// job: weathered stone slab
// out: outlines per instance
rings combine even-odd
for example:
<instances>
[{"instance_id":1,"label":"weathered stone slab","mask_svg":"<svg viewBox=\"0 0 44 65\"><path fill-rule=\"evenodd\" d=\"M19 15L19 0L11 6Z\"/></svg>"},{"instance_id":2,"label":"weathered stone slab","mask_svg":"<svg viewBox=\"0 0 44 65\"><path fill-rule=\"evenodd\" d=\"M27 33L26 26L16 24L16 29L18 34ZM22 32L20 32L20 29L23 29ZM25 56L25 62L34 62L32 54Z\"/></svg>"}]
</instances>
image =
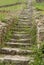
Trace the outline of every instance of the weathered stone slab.
<instances>
[{"instance_id":1,"label":"weathered stone slab","mask_svg":"<svg viewBox=\"0 0 44 65\"><path fill-rule=\"evenodd\" d=\"M30 43L19 43L15 42L17 43L11 42L6 42L5 45L8 46L16 48L17 47L18 48L22 47L26 48L24 47L29 47L30 45L30 48L32 44Z\"/></svg>"},{"instance_id":2,"label":"weathered stone slab","mask_svg":"<svg viewBox=\"0 0 44 65\"><path fill-rule=\"evenodd\" d=\"M38 22L37 28L37 32L38 42L43 42L44 40L44 23L42 22Z\"/></svg>"},{"instance_id":3,"label":"weathered stone slab","mask_svg":"<svg viewBox=\"0 0 44 65\"><path fill-rule=\"evenodd\" d=\"M12 39L9 41L14 42L15 42L22 43L20 42L25 43L30 43L31 39Z\"/></svg>"},{"instance_id":4,"label":"weathered stone slab","mask_svg":"<svg viewBox=\"0 0 44 65\"><path fill-rule=\"evenodd\" d=\"M18 64L24 65L25 64L27 65L29 63L29 57L25 57L25 56L18 56L18 55L12 56L10 55L10 56L4 56L4 57L0 57L1 62L3 62L3 64L8 64L8 63L11 64L11 63L14 63L15 64L18 65ZM10 63L9 62L10 62Z\"/></svg>"},{"instance_id":5,"label":"weathered stone slab","mask_svg":"<svg viewBox=\"0 0 44 65\"><path fill-rule=\"evenodd\" d=\"M4 54L15 55L24 55L36 53L31 50L26 50L18 48L10 48L6 47L4 48L0 48L0 54Z\"/></svg>"}]
</instances>

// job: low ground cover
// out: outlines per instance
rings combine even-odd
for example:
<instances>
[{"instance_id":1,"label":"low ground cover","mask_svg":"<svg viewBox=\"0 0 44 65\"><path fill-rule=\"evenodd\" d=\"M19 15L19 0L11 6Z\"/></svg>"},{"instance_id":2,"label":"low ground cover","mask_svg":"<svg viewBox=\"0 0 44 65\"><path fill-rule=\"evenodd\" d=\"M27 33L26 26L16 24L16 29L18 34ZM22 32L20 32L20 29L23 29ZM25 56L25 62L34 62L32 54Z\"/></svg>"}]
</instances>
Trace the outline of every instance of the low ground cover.
<instances>
[{"instance_id":1,"label":"low ground cover","mask_svg":"<svg viewBox=\"0 0 44 65\"><path fill-rule=\"evenodd\" d=\"M44 11L44 2L42 3L36 3L33 5L37 8L35 9L42 10Z\"/></svg>"},{"instance_id":2,"label":"low ground cover","mask_svg":"<svg viewBox=\"0 0 44 65\"><path fill-rule=\"evenodd\" d=\"M0 2L0 6L4 5L13 4L20 2L23 4L19 4L12 6L8 7L10 6L6 7L4 7L0 8L0 20L2 20L6 17L10 15L7 15L10 13L6 13L7 10L9 12L11 12L11 15L14 11L14 15L15 14L23 8L21 7L25 7L24 1L25 2L27 1L25 0L1 0ZM1 12L4 11L6 11L5 12Z\"/></svg>"},{"instance_id":3,"label":"low ground cover","mask_svg":"<svg viewBox=\"0 0 44 65\"><path fill-rule=\"evenodd\" d=\"M44 2L40 3L36 3L35 1L34 6L38 11L40 11L41 14L44 15Z\"/></svg>"},{"instance_id":4,"label":"low ground cover","mask_svg":"<svg viewBox=\"0 0 44 65\"><path fill-rule=\"evenodd\" d=\"M21 2L25 2L27 0L1 0L0 2L0 6L2 5L13 4L11 3Z\"/></svg>"}]
</instances>

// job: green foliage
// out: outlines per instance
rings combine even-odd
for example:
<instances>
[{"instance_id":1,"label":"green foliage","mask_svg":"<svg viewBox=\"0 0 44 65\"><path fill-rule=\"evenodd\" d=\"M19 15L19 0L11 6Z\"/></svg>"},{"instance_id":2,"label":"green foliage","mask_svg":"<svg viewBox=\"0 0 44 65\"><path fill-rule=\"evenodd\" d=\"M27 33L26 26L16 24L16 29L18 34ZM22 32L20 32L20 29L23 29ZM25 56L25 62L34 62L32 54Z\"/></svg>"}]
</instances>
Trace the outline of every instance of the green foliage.
<instances>
[{"instance_id":1,"label":"green foliage","mask_svg":"<svg viewBox=\"0 0 44 65\"><path fill-rule=\"evenodd\" d=\"M44 65L44 61L42 57L42 52L41 47L39 50L36 45L34 49L33 47L33 50L36 51L34 58L34 62L30 63L30 65Z\"/></svg>"},{"instance_id":2,"label":"green foliage","mask_svg":"<svg viewBox=\"0 0 44 65\"><path fill-rule=\"evenodd\" d=\"M36 34L37 30L36 29L36 25L33 25L33 26L30 33L31 33L32 41L32 43L36 43Z\"/></svg>"},{"instance_id":3,"label":"green foliage","mask_svg":"<svg viewBox=\"0 0 44 65\"><path fill-rule=\"evenodd\" d=\"M23 8L21 7L25 7L27 5L23 4L19 4L21 5L10 6L12 7L6 7L0 8L1 12L0 13L0 20L2 20L7 17L10 16L11 13L12 14L14 12L13 16L14 15L19 11ZM0 2L0 6L3 5L14 4L19 2L23 3L27 1L25 0L1 0ZM8 12L7 14L6 11L10 12L10 13L10 15ZM3 12L4 10L5 12Z\"/></svg>"},{"instance_id":4,"label":"green foliage","mask_svg":"<svg viewBox=\"0 0 44 65\"><path fill-rule=\"evenodd\" d=\"M27 0L1 0L0 3L0 5L5 5L18 2L25 2Z\"/></svg>"},{"instance_id":5,"label":"green foliage","mask_svg":"<svg viewBox=\"0 0 44 65\"><path fill-rule=\"evenodd\" d=\"M0 8L1 11L3 11L4 9L5 12L1 12L0 14L0 20L2 20L7 17L10 16L11 13L12 14L11 12L14 12L13 16L15 16L17 12L21 10L23 6L24 8L25 6L25 4L21 4L23 5L18 5L5 8ZM7 10L8 12L7 14L6 12ZM9 15L9 11L10 13Z\"/></svg>"},{"instance_id":6,"label":"green foliage","mask_svg":"<svg viewBox=\"0 0 44 65\"><path fill-rule=\"evenodd\" d=\"M44 2L40 3L36 3L36 1L33 5L37 8L36 9L40 10L44 10Z\"/></svg>"},{"instance_id":7,"label":"green foliage","mask_svg":"<svg viewBox=\"0 0 44 65\"><path fill-rule=\"evenodd\" d=\"M15 24L17 21L17 18L15 18L16 21L13 22L10 28L11 29L8 29L4 37L4 41L9 41L13 36L13 29L15 28Z\"/></svg>"},{"instance_id":8,"label":"green foliage","mask_svg":"<svg viewBox=\"0 0 44 65\"><path fill-rule=\"evenodd\" d=\"M41 49L44 54L44 42L42 42L41 45Z\"/></svg>"},{"instance_id":9,"label":"green foliage","mask_svg":"<svg viewBox=\"0 0 44 65\"><path fill-rule=\"evenodd\" d=\"M4 65L1 61L0 64L0 65Z\"/></svg>"},{"instance_id":10,"label":"green foliage","mask_svg":"<svg viewBox=\"0 0 44 65\"><path fill-rule=\"evenodd\" d=\"M5 41L9 41L11 39L12 35L12 30L11 30L7 32L5 37Z\"/></svg>"}]
</instances>

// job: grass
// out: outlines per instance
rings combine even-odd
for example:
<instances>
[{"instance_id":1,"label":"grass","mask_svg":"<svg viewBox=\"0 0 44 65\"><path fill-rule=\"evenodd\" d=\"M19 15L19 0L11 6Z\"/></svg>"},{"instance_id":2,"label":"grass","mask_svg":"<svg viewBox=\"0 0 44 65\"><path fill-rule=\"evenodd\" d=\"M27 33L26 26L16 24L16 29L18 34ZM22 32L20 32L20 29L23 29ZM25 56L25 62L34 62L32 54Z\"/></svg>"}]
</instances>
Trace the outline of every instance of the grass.
<instances>
[{"instance_id":1,"label":"grass","mask_svg":"<svg viewBox=\"0 0 44 65\"><path fill-rule=\"evenodd\" d=\"M10 7L4 8L0 8L1 11L5 10L6 11L14 12L14 15L19 11L26 5L24 4L20 5L18 5ZM10 16L10 13L2 12L0 14L0 20L2 20L7 17ZM11 12L11 14L12 14L12 13Z\"/></svg>"},{"instance_id":2,"label":"grass","mask_svg":"<svg viewBox=\"0 0 44 65\"><path fill-rule=\"evenodd\" d=\"M36 3L36 2L33 4L35 8L39 11L40 11L40 13L44 15L44 2L40 3Z\"/></svg>"},{"instance_id":3,"label":"grass","mask_svg":"<svg viewBox=\"0 0 44 65\"><path fill-rule=\"evenodd\" d=\"M5 5L14 3L19 2L25 2L25 0L0 0L0 5Z\"/></svg>"},{"instance_id":4,"label":"grass","mask_svg":"<svg viewBox=\"0 0 44 65\"><path fill-rule=\"evenodd\" d=\"M0 9L2 11L9 11L14 12L15 15L18 11L20 11L24 6L25 8L25 4L20 4L22 5L17 5L9 7L1 8ZM0 6L3 5L11 4L14 3L21 2L23 2L21 3L26 2L26 0L1 0L0 2ZM3 20L4 18L9 16L9 14L5 12L0 12L0 20ZM12 14L12 13L11 12L11 14Z\"/></svg>"},{"instance_id":5,"label":"grass","mask_svg":"<svg viewBox=\"0 0 44 65\"><path fill-rule=\"evenodd\" d=\"M5 35L3 37L3 42L1 43L4 43L0 45L0 47L5 47L5 43L9 41L10 41L10 40L13 36L13 29L15 25L15 20L11 25L10 27L9 25L9 27L6 31ZM17 21L17 18L14 19ZM10 28L10 29L9 30L9 28Z\"/></svg>"},{"instance_id":6,"label":"grass","mask_svg":"<svg viewBox=\"0 0 44 65\"><path fill-rule=\"evenodd\" d=\"M12 3L22 2L22 3L26 1L24 0L1 0L0 2L0 6L3 5L14 4ZM1 10L12 10L13 11L20 8L21 6L22 5L18 5L9 7L1 8L0 9ZM23 6L24 6L24 5L23 4Z\"/></svg>"},{"instance_id":7,"label":"grass","mask_svg":"<svg viewBox=\"0 0 44 65\"><path fill-rule=\"evenodd\" d=\"M34 44L33 49L35 52L36 52L34 56L34 62L32 62L28 65L44 65L44 60L43 59L44 57L42 57L43 54L40 46L39 50L36 44L35 46Z\"/></svg>"},{"instance_id":8,"label":"grass","mask_svg":"<svg viewBox=\"0 0 44 65\"><path fill-rule=\"evenodd\" d=\"M33 5L37 8L36 9L44 10L44 2L42 3L36 3Z\"/></svg>"},{"instance_id":9,"label":"grass","mask_svg":"<svg viewBox=\"0 0 44 65\"><path fill-rule=\"evenodd\" d=\"M19 9L23 7L21 6L24 6L24 4L20 5L19 5L8 7L4 8L0 8L0 10L10 11L14 11Z\"/></svg>"}]
</instances>

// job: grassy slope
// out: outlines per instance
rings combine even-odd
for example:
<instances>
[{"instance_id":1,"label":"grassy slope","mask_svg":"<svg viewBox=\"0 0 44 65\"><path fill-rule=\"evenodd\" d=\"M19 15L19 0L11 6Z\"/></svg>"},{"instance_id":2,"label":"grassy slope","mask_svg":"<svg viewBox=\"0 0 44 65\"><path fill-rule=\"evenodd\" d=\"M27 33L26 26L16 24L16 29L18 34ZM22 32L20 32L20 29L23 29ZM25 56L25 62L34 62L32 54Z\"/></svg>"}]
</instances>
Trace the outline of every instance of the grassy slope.
<instances>
[{"instance_id":1,"label":"grassy slope","mask_svg":"<svg viewBox=\"0 0 44 65\"><path fill-rule=\"evenodd\" d=\"M25 2L27 0L1 0L0 2L0 6L3 5L11 4L19 2ZM12 10L19 9L20 8L19 4L18 6L13 6L4 8L0 8L0 10Z\"/></svg>"},{"instance_id":2,"label":"grassy slope","mask_svg":"<svg viewBox=\"0 0 44 65\"><path fill-rule=\"evenodd\" d=\"M4 5L13 3L20 2L24 2L26 0L0 0L0 5Z\"/></svg>"},{"instance_id":3,"label":"grassy slope","mask_svg":"<svg viewBox=\"0 0 44 65\"><path fill-rule=\"evenodd\" d=\"M44 2L42 3L34 3L34 7L38 10L42 12L40 13L44 15Z\"/></svg>"},{"instance_id":4,"label":"grassy slope","mask_svg":"<svg viewBox=\"0 0 44 65\"><path fill-rule=\"evenodd\" d=\"M35 6L37 9L44 10L44 2L42 3L35 3Z\"/></svg>"},{"instance_id":5,"label":"grassy slope","mask_svg":"<svg viewBox=\"0 0 44 65\"><path fill-rule=\"evenodd\" d=\"M0 9L2 10L9 11L7 10L14 12L14 14L15 14L22 9L22 7L26 6L24 5L16 5L18 6L14 6L6 8ZM6 13L0 13L0 20L3 20L7 15L7 18L9 14L5 12Z\"/></svg>"},{"instance_id":6,"label":"grassy slope","mask_svg":"<svg viewBox=\"0 0 44 65\"><path fill-rule=\"evenodd\" d=\"M4 8L0 8L0 10L11 11L13 11L15 13L20 10L23 9L21 8L25 6L25 4L21 4L23 5L19 5L8 7ZM25 2L27 0L1 0L0 3L0 5L13 4L11 3L21 2ZM6 13L0 13L0 20L4 19L7 15Z\"/></svg>"}]
</instances>

